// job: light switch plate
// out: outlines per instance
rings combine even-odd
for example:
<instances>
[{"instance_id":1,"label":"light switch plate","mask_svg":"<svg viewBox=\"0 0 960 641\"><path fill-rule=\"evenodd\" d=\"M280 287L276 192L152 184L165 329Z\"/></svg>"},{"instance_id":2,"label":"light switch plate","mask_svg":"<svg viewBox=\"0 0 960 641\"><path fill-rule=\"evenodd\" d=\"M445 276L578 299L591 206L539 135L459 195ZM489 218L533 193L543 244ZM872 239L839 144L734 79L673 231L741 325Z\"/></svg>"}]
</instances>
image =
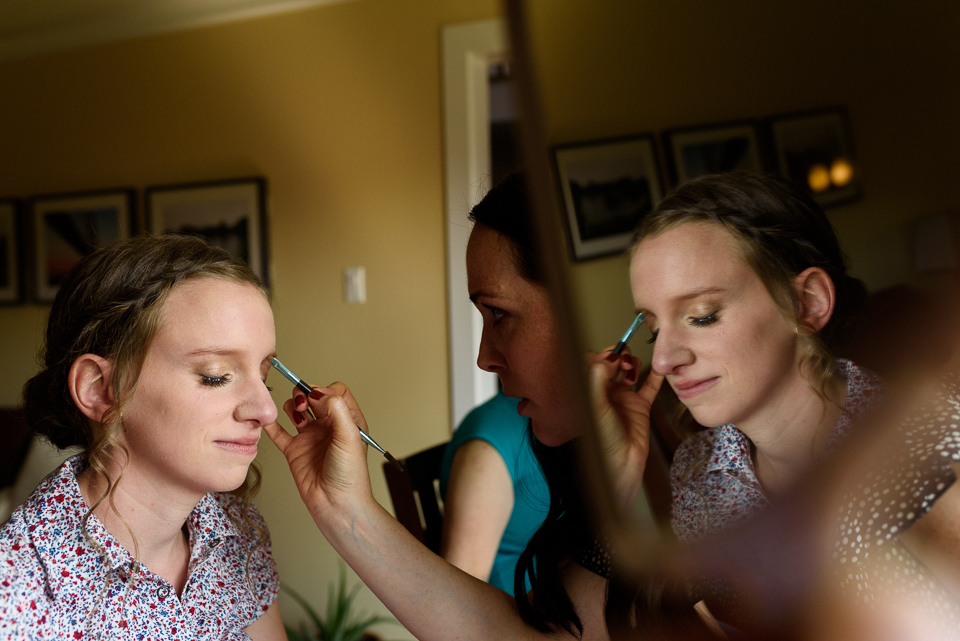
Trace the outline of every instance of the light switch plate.
<instances>
[{"instance_id":1,"label":"light switch plate","mask_svg":"<svg viewBox=\"0 0 960 641\"><path fill-rule=\"evenodd\" d=\"M344 284L344 301L348 303L366 303L366 286L365 267L355 267L345 268L343 272Z\"/></svg>"}]
</instances>

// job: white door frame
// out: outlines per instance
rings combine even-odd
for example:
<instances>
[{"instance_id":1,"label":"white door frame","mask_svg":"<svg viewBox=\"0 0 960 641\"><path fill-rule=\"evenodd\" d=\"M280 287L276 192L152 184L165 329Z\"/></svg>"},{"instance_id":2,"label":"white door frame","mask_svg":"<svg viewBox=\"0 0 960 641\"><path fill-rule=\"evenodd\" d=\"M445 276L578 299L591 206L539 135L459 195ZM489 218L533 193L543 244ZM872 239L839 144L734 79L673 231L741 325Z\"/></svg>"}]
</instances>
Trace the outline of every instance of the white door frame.
<instances>
[{"instance_id":1,"label":"white door frame","mask_svg":"<svg viewBox=\"0 0 960 641\"><path fill-rule=\"evenodd\" d=\"M466 215L491 186L489 180L491 174L488 69L490 64L504 57L506 50L505 24L501 18L444 27L442 32L444 96L445 170L445 209L447 248L448 335L449 339L451 425L453 430L471 409L490 398L497 392L497 375L481 370L476 364L482 329L482 318L469 300L466 284L465 250L471 227Z\"/></svg>"}]
</instances>

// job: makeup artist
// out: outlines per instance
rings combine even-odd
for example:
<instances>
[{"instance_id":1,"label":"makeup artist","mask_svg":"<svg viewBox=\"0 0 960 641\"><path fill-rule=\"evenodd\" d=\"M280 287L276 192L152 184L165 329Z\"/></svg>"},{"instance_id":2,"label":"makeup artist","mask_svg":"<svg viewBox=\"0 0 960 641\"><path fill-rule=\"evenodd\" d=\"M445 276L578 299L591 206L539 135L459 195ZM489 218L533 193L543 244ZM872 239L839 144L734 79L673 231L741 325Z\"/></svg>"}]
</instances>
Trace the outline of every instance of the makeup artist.
<instances>
[{"instance_id":1,"label":"makeup artist","mask_svg":"<svg viewBox=\"0 0 960 641\"><path fill-rule=\"evenodd\" d=\"M61 284L50 313L41 370L24 387L25 408L32 431L61 449L77 446L81 450L45 479L0 531L0 639L156 639L161 640L286 639L276 600L279 583L266 524L250 501L259 485L260 471L253 465L262 426L275 422L277 409L264 382L275 347L274 321L267 295L259 279L244 263L197 237L171 236L133 238L104 248L82 259Z\"/></svg>"},{"instance_id":2,"label":"makeup artist","mask_svg":"<svg viewBox=\"0 0 960 641\"><path fill-rule=\"evenodd\" d=\"M439 488L444 507L441 556L454 565L512 595L514 591L515 569L521 554L546 516L549 505L549 488L534 454L527 418L516 413L519 399L508 397L501 388L493 398L470 411L460 423L446 447L441 467Z\"/></svg>"},{"instance_id":3,"label":"makeup artist","mask_svg":"<svg viewBox=\"0 0 960 641\"><path fill-rule=\"evenodd\" d=\"M302 497L328 540L405 626L419 639L519 639L569 636L596 639L608 639L604 615L606 584L604 560L592 555L595 538L582 498L573 443L583 427L572 423L559 373L559 336L555 314L543 281L530 221L524 174L514 174L493 188L470 213L475 224L467 248L468 290L484 321L478 365L499 375L505 395L520 399L516 410L529 420L533 447L550 489L550 507L544 523L520 557L514 578L515 598L467 574L428 551L373 499L361 443L339 429L341 420L367 427L359 406L348 389L340 383L315 391L308 400L301 392L284 406L300 433L294 438L277 425L266 430L287 458ZM624 502L639 492L647 449L647 414L662 378L654 374L637 393L630 389L638 380L639 363L628 354L609 361L597 356L594 373L608 381L607 394L632 421L608 435L614 442ZM317 413L317 421L306 420L307 404ZM522 585L527 578L533 586L529 599Z\"/></svg>"}]
</instances>

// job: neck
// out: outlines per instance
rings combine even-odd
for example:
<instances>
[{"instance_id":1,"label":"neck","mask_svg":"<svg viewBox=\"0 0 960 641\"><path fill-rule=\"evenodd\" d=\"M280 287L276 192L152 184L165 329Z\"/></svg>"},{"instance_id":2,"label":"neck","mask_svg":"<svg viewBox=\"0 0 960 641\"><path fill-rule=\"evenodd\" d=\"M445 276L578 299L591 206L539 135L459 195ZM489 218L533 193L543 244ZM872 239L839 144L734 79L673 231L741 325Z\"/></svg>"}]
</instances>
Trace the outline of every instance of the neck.
<instances>
[{"instance_id":1,"label":"neck","mask_svg":"<svg viewBox=\"0 0 960 641\"><path fill-rule=\"evenodd\" d=\"M190 551L186 525L187 518L202 497L171 494L170 489L147 479L129 465L121 482L116 483L112 498L107 496L93 512L108 531L140 563L171 583L179 594L185 584ZM81 495L91 507L107 490L107 482L89 466L78 478ZM120 465L110 465L108 471L112 480L120 476Z\"/></svg>"},{"instance_id":2,"label":"neck","mask_svg":"<svg viewBox=\"0 0 960 641\"><path fill-rule=\"evenodd\" d=\"M778 494L788 489L821 458L834 432L835 427L843 412L842 408L846 399L846 382L839 378L831 382L826 391L830 402L826 402L809 387L805 387L805 392L783 405L777 413L780 419L764 424L762 428L744 431L750 439L754 448L753 459L756 475L763 489L771 494Z\"/></svg>"}]
</instances>

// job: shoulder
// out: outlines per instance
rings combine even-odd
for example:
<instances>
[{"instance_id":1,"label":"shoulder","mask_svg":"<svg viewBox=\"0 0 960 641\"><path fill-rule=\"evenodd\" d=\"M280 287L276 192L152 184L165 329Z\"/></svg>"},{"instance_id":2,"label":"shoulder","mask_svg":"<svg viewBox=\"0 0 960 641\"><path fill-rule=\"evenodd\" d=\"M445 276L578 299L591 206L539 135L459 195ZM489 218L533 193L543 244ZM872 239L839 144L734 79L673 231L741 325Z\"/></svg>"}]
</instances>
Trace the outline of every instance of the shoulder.
<instances>
[{"instance_id":1,"label":"shoulder","mask_svg":"<svg viewBox=\"0 0 960 641\"><path fill-rule=\"evenodd\" d=\"M884 386L881 378L873 372L859 366L847 359L837 359L837 372L847 383L847 396L845 408L853 416L857 417L875 407L882 398L884 391Z\"/></svg>"},{"instance_id":2,"label":"shoulder","mask_svg":"<svg viewBox=\"0 0 960 641\"><path fill-rule=\"evenodd\" d=\"M266 523L256 506L249 502L245 503L230 493L210 493L205 496L195 509L192 525L199 546L208 540L213 544L220 574L217 581L220 590L233 590L231 600L235 605L237 616L244 621L243 628L259 618L276 599L279 592L279 579ZM223 538L223 545L217 544Z\"/></svg>"},{"instance_id":3,"label":"shoulder","mask_svg":"<svg viewBox=\"0 0 960 641\"><path fill-rule=\"evenodd\" d=\"M719 432L720 428L709 428L686 439L677 447L671 465L671 481L679 482L687 481L696 473L702 474L704 468L718 446Z\"/></svg>"},{"instance_id":4,"label":"shoulder","mask_svg":"<svg viewBox=\"0 0 960 641\"><path fill-rule=\"evenodd\" d=\"M692 542L712 533L726 528L750 514L765 503L765 498L754 477L750 460L749 442L745 435L732 425L725 425L717 428L710 428L688 439L678 448L671 466L671 486L673 497L671 522L675 532L681 541Z\"/></svg>"},{"instance_id":5,"label":"shoulder","mask_svg":"<svg viewBox=\"0 0 960 641\"><path fill-rule=\"evenodd\" d=\"M267 527L267 523L255 505L249 501L243 502L236 496L228 492L212 492L208 495L212 500L213 504L228 518L235 527L239 524L248 526L239 528L243 537L244 530L255 529L262 530L262 535L269 538L270 532ZM246 538L259 538L260 532L247 533ZM202 500L198 507L203 505Z\"/></svg>"},{"instance_id":6,"label":"shoulder","mask_svg":"<svg viewBox=\"0 0 960 641\"><path fill-rule=\"evenodd\" d=\"M19 630L35 629L36 619L46 611L44 588L45 581L43 565L36 556L29 536L28 529L21 518L22 512L18 510L0 530L0 638L5 638L8 633L14 638L21 638L15 633Z\"/></svg>"},{"instance_id":7,"label":"shoulder","mask_svg":"<svg viewBox=\"0 0 960 641\"><path fill-rule=\"evenodd\" d=\"M526 444L528 418L518 415L516 409L519 400L499 394L494 398L473 410L465 417L452 436L445 455L444 469L451 465L458 449L468 442L474 440L481 440L490 444L500 455L509 467L517 458L517 454Z\"/></svg>"},{"instance_id":8,"label":"shoulder","mask_svg":"<svg viewBox=\"0 0 960 641\"><path fill-rule=\"evenodd\" d=\"M471 410L458 427L452 440L472 438L487 438L497 440L505 437L514 439L517 432L526 429L527 419L517 414L517 407L519 400L499 394L491 400Z\"/></svg>"}]
</instances>

